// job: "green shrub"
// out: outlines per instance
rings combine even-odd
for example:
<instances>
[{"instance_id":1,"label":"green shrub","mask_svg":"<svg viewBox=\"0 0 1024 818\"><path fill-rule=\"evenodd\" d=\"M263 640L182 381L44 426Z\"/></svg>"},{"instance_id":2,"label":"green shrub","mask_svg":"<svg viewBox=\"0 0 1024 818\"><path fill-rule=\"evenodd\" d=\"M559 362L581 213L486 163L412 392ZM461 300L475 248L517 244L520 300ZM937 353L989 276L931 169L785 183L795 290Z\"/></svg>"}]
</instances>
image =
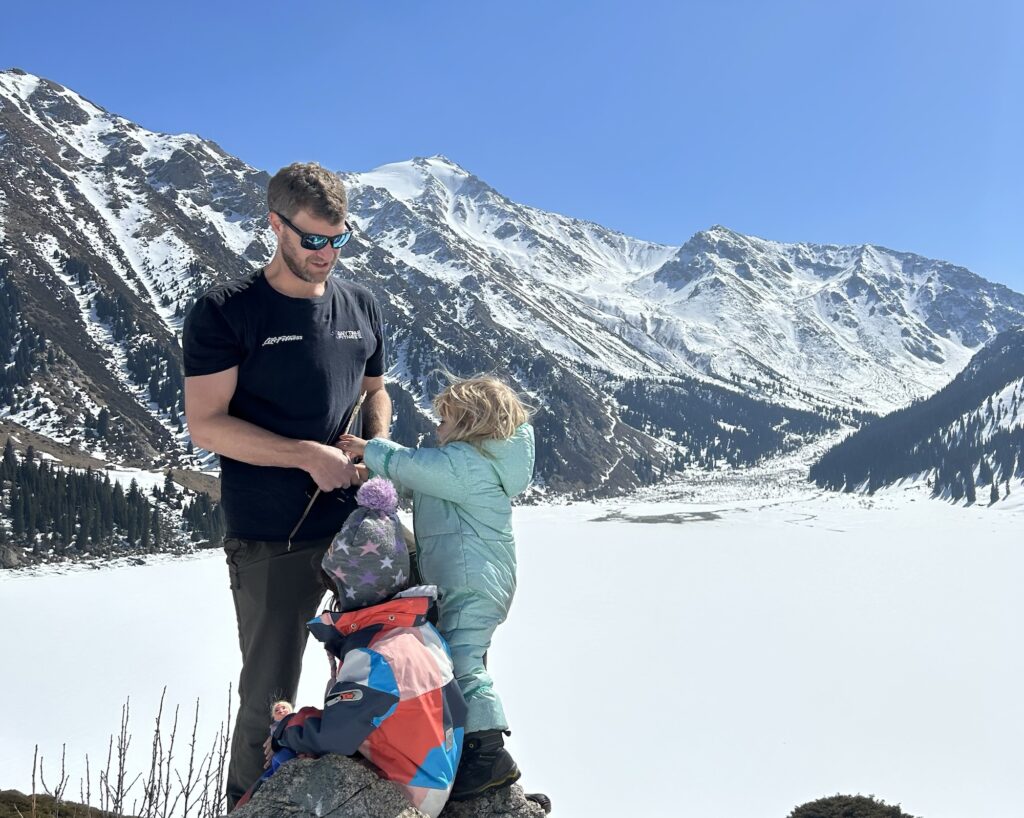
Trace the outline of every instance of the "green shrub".
<instances>
[{"instance_id":1,"label":"green shrub","mask_svg":"<svg viewBox=\"0 0 1024 818\"><path fill-rule=\"evenodd\" d=\"M821 799L801 805L792 811L787 818L914 818L896 805L888 805L872 796L853 796L836 794L837 795Z\"/></svg>"}]
</instances>

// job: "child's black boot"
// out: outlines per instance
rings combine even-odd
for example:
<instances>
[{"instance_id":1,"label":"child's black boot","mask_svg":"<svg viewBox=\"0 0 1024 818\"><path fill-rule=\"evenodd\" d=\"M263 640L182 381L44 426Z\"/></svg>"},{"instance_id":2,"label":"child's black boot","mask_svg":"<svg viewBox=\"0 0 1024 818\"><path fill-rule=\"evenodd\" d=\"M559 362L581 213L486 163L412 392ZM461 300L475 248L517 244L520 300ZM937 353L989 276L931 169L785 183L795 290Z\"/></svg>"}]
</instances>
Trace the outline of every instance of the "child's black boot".
<instances>
[{"instance_id":1,"label":"child's black boot","mask_svg":"<svg viewBox=\"0 0 1024 818\"><path fill-rule=\"evenodd\" d=\"M503 734L499 729L466 734L463 751L450 799L455 800L466 800L477 797L489 791L510 785L520 778L520 771L508 751L504 749Z\"/></svg>"}]
</instances>

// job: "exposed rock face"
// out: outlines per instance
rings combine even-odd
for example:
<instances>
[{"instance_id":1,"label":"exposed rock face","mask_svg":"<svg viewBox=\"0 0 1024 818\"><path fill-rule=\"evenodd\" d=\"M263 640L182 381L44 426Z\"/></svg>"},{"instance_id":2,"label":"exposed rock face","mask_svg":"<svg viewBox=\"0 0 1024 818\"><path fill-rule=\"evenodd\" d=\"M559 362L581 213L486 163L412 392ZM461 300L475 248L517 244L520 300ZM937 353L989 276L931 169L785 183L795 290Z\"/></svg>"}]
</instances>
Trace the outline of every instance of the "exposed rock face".
<instances>
[{"instance_id":1,"label":"exposed rock face","mask_svg":"<svg viewBox=\"0 0 1024 818\"><path fill-rule=\"evenodd\" d=\"M316 760L297 759L285 764L261 788L249 803L232 813L232 818L377 818L422 818L424 814L412 806L396 786L380 778L369 764L360 759L336 755L328 755ZM441 813L441 818L542 818L545 814L540 806L525 799L522 789L516 784L495 794L463 802L450 802Z\"/></svg>"},{"instance_id":2,"label":"exposed rock face","mask_svg":"<svg viewBox=\"0 0 1024 818\"><path fill-rule=\"evenodd\" d=\"M329 815L333 818L419 818L424 814L413 807L397 787L381 778L366 764L355 759L336 755L328 755L316 760L297 759L283 765L260 789L250 802L232 813L233 818L318 818Z\"/></svg>"}]
</instances>

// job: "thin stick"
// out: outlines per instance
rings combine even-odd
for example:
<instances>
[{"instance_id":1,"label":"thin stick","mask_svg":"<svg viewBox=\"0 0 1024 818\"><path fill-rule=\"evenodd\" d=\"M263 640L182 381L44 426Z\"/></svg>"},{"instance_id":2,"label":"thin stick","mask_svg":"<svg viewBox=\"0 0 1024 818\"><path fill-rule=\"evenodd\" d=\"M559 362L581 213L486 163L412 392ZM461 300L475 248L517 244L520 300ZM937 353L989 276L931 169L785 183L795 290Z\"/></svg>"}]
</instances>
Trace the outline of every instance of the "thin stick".
<instances>
[{"instance_id":1,"label":"thin stick","mask_svg":"<svg viewBox=\"0 0 1024 818\"><path fill-rule=\"evenodd\" d=\"M300 518L288 536L288 550L290 551L292 547L292 539L295 535L307 517L313 505L320 495L322 490L318 486ZM349 433L354 421L360 410L367 393L363 391L359 396L347 423L341 435Z\"/></svg>"},{"instance_id":2,"label":"thin stick","mask_svg":"<svg viewBox=\"0 0 1024 818\"><path fill-rule=\"evenodd\" d=\"M32 781L31 814L31 818L36 818L37 814L36 781L36 776L38 756L38 744L35 745L33 760Z\"/></svg>"}]
</instances>

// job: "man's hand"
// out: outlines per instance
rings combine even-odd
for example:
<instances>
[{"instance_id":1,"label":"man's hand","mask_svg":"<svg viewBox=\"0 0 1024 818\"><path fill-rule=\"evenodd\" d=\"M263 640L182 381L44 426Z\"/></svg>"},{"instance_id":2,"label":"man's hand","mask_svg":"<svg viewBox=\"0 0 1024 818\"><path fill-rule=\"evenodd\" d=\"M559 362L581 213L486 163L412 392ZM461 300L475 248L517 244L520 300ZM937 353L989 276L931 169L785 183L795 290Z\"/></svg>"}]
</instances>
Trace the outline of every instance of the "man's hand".
<instances>
[{"instance_id":1,"label":"man's hand","mask_svg":"<svg viewBox=\"0 0 1024 818\"><path fill-rule=\"evenodd\" d=\"M367 442L366 440L349 434L343 434L336 445L340 448L350 457L363 457Z\"/></svg>"},{"instance_id":2,"label":"man's hand","mask_svg":"<svg viewBox=\"0 0 1024 818\"><path fill-rule=\"evenodd\" d=\"M347 488L358 481L358 473L348 456L339 447L310 443L310 458L304 467L322 491L329 492L339 488Z\"/></svg>"}]
</instances>

